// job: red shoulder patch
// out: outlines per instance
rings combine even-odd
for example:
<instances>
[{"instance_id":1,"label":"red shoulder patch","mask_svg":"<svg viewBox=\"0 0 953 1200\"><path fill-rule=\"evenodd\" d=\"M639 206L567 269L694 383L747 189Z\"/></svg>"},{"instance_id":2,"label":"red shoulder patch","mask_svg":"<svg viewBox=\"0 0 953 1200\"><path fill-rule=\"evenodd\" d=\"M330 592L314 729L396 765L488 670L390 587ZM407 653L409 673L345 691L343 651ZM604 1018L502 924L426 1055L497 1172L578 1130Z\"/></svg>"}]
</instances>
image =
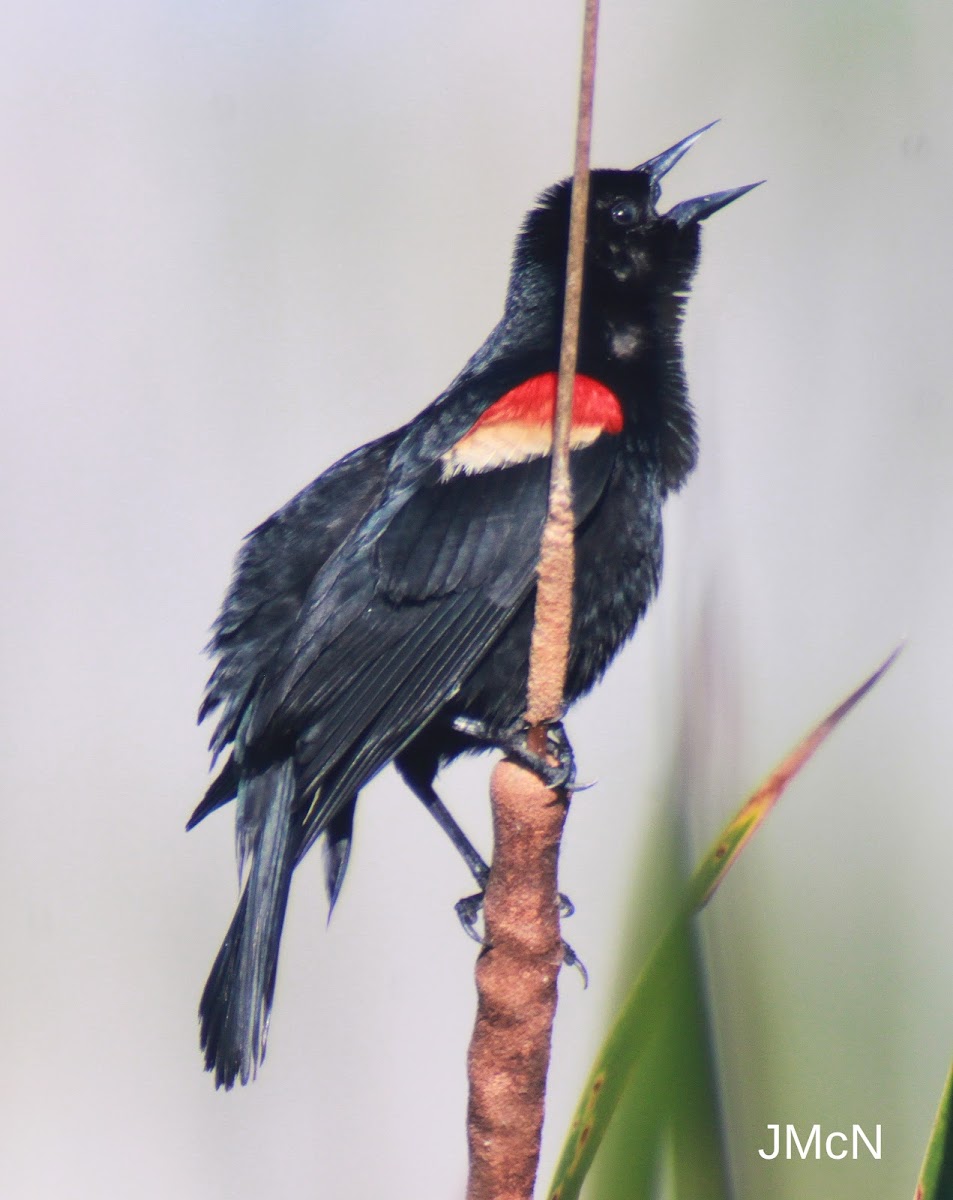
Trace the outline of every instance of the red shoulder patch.
<instances>
[{"instance_id":1,"label":"red shoulder patch","mask_svg":"<svg viewBox=\"0 0 953 1200\"><path fill-rule=\"evenodd\" d=\"M558 377L556 372L546 372L529 379L507 392L484 412L471 429L471 433L484 426L510 422L545 425L552 425L554 419ZM598 427L601 431L614 434L621 432L623 425L623 416L620 402L613 392L598 381L586 375L577 375L575 379L572 426Z\"/></svg>"},{"instance_id":2,"label":"red shoulder patch","mask_svg":"<svg viewBox=\"0 0 953 1200\"><path fill-rule=\"evenodd\" d=\"M511 389L485 411L463 437L443 457L445 479L461 472L471 473L484 471L548 455L551 450L557 386L557 372L548 372L533 377ZM590 445L602 434L618 434L623 429L623 415L620 402L613 392L595 379L584 375L576 375L570 445L573 450Z\"/></svg>"}]
</instances>

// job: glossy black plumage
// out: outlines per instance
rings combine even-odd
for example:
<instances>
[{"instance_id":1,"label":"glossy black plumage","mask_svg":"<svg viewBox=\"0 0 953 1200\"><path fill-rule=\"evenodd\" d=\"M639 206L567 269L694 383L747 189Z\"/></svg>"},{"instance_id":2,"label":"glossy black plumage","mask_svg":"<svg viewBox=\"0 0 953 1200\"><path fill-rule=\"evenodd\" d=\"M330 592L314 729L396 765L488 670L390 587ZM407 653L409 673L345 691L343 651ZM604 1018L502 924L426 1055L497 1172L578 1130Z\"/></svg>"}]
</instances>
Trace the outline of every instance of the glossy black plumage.
<instances>
[{"instance_id":1,"label":"glossy black plumage","mask_svg":"<svg viewBox=\"0 0 953 1200\"><path fill-rule=\"evenodd\" d=\"M247 1081L263 1057L284 914L294 865L318 838L323 838L328 892L334 905L347 867L355 802L362 786L391 760L426 804L438 767L461 752L484 747L452 725L457 717L475 718L499 733L518 723L524 707L536 564L550 465L539 449L541 426L533 415L491 424L486 414L506 394L558 367L570 186L564 181L543 195L519 234L503 319L448 389L409 424L343 458L247 537L210 647L216 661L199 718L218 713L211 749L229 756L189 824L235 798L238 851L247 871L239 906L203 994L199 1015L207 1066L223 1086ZM662 558L661 508L665 495L682 484L695 463L696 443L678 339L683 306L698 257L700 220L747 189L700 198L658 216L659 179L693 142L696 135L633 171L595 171L592 180L578 372L617 398L621 429L608 420L581 428L572 463L577 529L577 573L567 701L587 692L634 629L657 588Z\"/></svg>"}]
</instances>

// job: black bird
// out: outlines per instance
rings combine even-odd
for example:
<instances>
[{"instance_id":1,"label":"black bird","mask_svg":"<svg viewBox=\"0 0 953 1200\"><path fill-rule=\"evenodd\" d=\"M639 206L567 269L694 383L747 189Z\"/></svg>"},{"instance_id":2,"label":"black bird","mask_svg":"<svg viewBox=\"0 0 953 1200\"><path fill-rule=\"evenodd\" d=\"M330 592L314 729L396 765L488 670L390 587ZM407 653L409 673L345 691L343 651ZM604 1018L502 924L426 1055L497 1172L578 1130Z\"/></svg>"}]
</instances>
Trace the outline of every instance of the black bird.
<instances>
[{"instance_id":1,"label":"black bird","mask_svg":"<svg viewBox=\"0 0 953 1200\"><path fill-rule=\"evenodd\" d=\"M571 180L543 192L518 233L503 318L445 392L408 424L345 456L247 537L209 646L216 660L199 717L218 712L211 750L230 753L188 826L235 798L237 847L244 881L238 908L201 996L201 1045L217 1086L249 1081L264 1056L280 939L293 870L313 843L323 837L327 891L333 908L347 868L356 801L361 788L390 761L447 830L483 889L487 868L433 791L438 769L462 752L516 745L525 703L538 548L545 516L565 277ZM659 213L660 181L705 130L699 131L632 170L595 170L591 177L580 343L571 440L577 554L567 704L589 691L631 633L657 590L662 562L661 502L684 483L696 460L695 424L686 392L679 333L686 297L699 258L700 222L756 185L701 196Z\"/></svg>"}]
</instances>

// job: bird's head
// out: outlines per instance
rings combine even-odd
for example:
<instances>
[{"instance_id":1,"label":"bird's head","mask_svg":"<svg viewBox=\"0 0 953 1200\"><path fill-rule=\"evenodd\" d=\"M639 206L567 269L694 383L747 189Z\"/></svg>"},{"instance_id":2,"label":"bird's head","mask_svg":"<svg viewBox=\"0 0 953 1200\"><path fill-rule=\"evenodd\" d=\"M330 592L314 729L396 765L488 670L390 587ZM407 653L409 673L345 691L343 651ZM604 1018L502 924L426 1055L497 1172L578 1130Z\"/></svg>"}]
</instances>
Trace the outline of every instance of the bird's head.
<instances>
[{"instance_id":1,"label":"bird's head","mask_svg":"<svg viewBox=\"0 0 953 1200\"><path fill-rule=\"evenodd\" d=\"M678 202L666 212L659 212L662 180L701 136L713 126L713 122L630 170L595 170L591 173L585 270L587 290L595 288L647 298L659 292L678 294L686 292L699 259L700 222L759 185L755 183ZM564 180L546 191L526 217L517 242L515 265L530 268L541 265L564 271L572 187L571 180Z\"/></svg>"}]
</instances>

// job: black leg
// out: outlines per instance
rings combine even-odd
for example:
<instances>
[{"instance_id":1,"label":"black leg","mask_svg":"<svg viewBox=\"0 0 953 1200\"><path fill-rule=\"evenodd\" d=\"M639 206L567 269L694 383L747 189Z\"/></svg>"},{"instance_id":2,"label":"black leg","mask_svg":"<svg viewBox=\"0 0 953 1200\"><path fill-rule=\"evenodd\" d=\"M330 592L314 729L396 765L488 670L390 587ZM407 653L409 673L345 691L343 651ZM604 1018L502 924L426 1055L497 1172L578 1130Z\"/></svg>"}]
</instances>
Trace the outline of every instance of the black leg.
<instances>
[{"instance_id":1,"label":"black leg","mask_svg":"<svg viewBox=\"0 0 953 1200\"><path fill-rule=\"evenodd\" d=\"M421 801L450 839L474 877L480 891L457 902L455 910L465 932L482 946L486 943L476 927L483 907L484 893L489 874L489 867L434 790L429 770L417 769L414 763L403 758L396 760L395 764L408 786ZM565 965L578 967L583 977L584 985L588 986L588 975L584 965L570 945L563 941ZM561 917L573 915L574 906L569 898L560 893L558 899ZM569 747L560 723L558 736ZM551 765L533 755L534 762L542 762L551 770ZM535 769L534 763L528 763L531 769ZM559 754L555 748L551 752Z\"/></svg>"},{"instance_id":2,"label":"black leg","mask_svg":"<svg viewBox=\"0 0 953 1200\"><path fill-rule=\"evenodd\" d=\"M463 898L454 907L463 928L468 935L482 945L483 941L476 927L483 903L483 896L489 874L489 867L444 804L423 772L416 771L405 761L398 761L396 765L407 784L437 821L441 829L446 833L471 872L480 890L474 895Z\"/></svg>"},{"instance_id":3,"label":"black leg","mask_svg":"<svg viewBox=\"0 0 953 1200\"><path fill-rule=\"evenodd\" d=\"M430 782L415 773L402 764L398 764L398 768L410 788L434 817L440 827L447 835L463 859L482 892L485 888L489 873L489 867L463 831L453 816L443 803ZM467 926L461 914L461 920Z\"/></svg>"}]
</instances>

